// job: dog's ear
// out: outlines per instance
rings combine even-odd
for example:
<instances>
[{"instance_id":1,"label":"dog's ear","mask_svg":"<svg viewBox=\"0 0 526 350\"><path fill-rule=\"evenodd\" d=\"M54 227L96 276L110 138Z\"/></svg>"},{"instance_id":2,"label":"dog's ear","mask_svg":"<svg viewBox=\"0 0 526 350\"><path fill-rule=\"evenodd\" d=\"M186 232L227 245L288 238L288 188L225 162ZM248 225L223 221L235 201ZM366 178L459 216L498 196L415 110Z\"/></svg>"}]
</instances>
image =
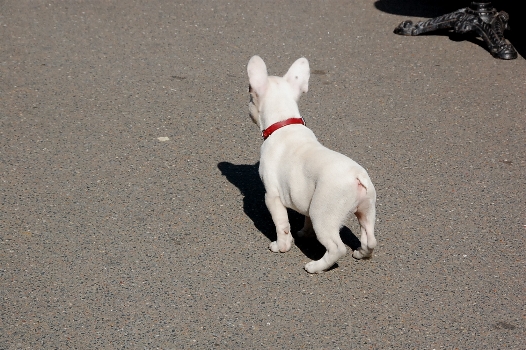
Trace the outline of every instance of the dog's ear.
<instances>
[{"instance_id":1,"label":"dog's ear","mask_svg":"<svg viewBox=\"0 0 526 350\"><path fill-rule=\"evenodd\" d=\"M296 99L300 98L301 93L306 93L308 90L308 83L310 76L310 69L308 61L306 58L302 57L294 62L287 72L283 78L292 86L296 95Z\"/></svg>"},{"instance_id":2,"label":"dog's ear","mask_svg":"<svg viewBox=\"0 0 526 350\"><path fill-rule=\"evenodd\" d=\"M261 96L265 91L267 86L268 80L268 75L266 66L264 62L260 57L256 55L251 58L248 63L247 67L247 71L250 85L253 90L257 95Z\"/></svg>"}]
</instances>

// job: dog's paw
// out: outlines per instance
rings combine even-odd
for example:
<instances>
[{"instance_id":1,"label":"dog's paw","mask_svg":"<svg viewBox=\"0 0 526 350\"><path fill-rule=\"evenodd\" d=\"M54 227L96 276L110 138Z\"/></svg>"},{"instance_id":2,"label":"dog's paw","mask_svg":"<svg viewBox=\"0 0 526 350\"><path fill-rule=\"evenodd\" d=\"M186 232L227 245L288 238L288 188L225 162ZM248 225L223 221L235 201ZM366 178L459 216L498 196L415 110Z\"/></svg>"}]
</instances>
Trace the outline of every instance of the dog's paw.
<instances>
[{"instance_id":1,"label":"dog's paw","mask_svg":"<svg viewBox=\"0 0 526 350\"><path fill-rule=\"evenodd\" d=\"M269 245L269 249L273 252L281 252L283 253L289 251L292 247L293 240L292 239L289 241L281 242L281 246L279 245L277 241L271 242Z\"/></svg>"},{"instance_id":2,"label":"dog's paw","mask_svg":"<svg viewBox=\"0 0 526 350\"><path fill-rule=\"evenodd\" d=\"M354 258L359 260L362 259L366 259L371 258L372 254L371 252L367 253L360 249L358 249L354 251L352 255Z\"/></svg>"},{"instance_id":3,"label":"dog's paw","mask_svg":"<svg viewBox=\"0 0 526 350\"><path fill-rule=\"evenodd\" d=\"M304 268L307 272L312 274L316 273L320 273L324 272L324 268L320 268L318 261L311 261L304 266Z\"/></svg>"},{"instance_id":4,"label":"dog's paw","mask_svg":"<svg viewBox=\"0 0 526 350\"><path fill-rule=\"evenodd\" d=\"M269 250L271 250L271 251L276 253L280 252L277 241L276 241L269 243Z\"/></svg>"}]
</instances>

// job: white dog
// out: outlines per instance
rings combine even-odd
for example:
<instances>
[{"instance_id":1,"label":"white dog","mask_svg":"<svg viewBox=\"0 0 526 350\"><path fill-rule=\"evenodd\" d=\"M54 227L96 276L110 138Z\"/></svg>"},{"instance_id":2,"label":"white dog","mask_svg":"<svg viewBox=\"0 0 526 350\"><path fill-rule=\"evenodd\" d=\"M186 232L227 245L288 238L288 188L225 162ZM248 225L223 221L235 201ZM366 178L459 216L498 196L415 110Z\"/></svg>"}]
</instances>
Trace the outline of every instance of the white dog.
<instances>
[{"instance_id":1,"label":"white dog","mask_svg":"<svg viewBox=\"0 0 526 350\"><path fill-rule=\"evenodd\" d=\"M365 169L351 159L320 144L312 131L306 127L298 109L298 103L301 93L307 92L310 73L309 64L306 58L298 58L283 77L268 76L265 62L258 56L253 56L248 63L247 69L250 86L249 90L251 98L249 105L250 116L260 128L265 139L261 148L259 173L266 190L265 201L276 227L277 241L271 242L269 248L272 252L284 252L289 251L293 242L286 207L305 215L304 228L297 234L301 236L315 232L318 241L328 249L321 259L307 263L304 268L310 273L320 273L334 265L336 261L346 253L346 247L340 237L339 232L353 212L361 225L361 247L352 254L357 259L370 257L377 243L374 234L376 191Z\"/></svg>"}]
</instances>

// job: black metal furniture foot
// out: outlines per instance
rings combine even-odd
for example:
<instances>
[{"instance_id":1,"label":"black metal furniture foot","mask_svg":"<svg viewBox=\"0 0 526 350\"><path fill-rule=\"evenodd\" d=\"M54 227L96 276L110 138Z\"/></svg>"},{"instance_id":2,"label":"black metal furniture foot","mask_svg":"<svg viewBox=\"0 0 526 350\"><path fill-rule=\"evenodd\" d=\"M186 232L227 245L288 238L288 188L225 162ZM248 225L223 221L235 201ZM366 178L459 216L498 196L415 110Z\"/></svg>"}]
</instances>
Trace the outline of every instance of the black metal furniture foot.
<instances>
[{"instance_id":1,"label":"black metal furniture foot","mask_svg":"<svg viewBox=\"0 0 526 350\"><path fill-rule=\"evenodd\" d=\"M473 1L469 7L458 10L452 13L414 24L409 20L402 22L393 32L400 35L414 36L441 29L452 29L458 33L466 33L474 30L485 42L491 54L496 58L508 60L517 58L517 52L513 46L504 40L504 32L508 27L509 16L505 11L498 12L491 4L491 2L477 2Z\"/></svg>"}]
</instances>

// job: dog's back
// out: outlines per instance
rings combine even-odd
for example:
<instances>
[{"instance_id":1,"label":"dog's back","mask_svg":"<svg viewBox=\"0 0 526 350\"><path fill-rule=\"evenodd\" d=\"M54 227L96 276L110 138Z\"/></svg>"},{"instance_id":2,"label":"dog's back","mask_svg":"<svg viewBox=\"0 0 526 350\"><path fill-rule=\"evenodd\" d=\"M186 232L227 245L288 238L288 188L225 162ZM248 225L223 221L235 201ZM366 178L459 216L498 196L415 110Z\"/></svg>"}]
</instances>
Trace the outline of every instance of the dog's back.
<instances>
[{"instance_id":1,"label":"dog's back","mask_svg":"<svg viewBox=\"0 0 526 350\"><path fill-rule=\"evenodd\" d=\"M282 201L285 206L295 210L304 215L309 215L310 204L315 190L326 191L327 197L331 192L337 198L345 194L351 197L354 192L350 187L356 185L356 179L375 201L376 195L374 187L365 169L356 162L342 154L327 148L318 142L313 132L304 126L299 125L284 128L267 140L261 147L260 168L260 175L267 191L277 190ZM367 198L357 195L355 199L349 198L356 208L359 201Z\"/></svg>"}]
</instances>

